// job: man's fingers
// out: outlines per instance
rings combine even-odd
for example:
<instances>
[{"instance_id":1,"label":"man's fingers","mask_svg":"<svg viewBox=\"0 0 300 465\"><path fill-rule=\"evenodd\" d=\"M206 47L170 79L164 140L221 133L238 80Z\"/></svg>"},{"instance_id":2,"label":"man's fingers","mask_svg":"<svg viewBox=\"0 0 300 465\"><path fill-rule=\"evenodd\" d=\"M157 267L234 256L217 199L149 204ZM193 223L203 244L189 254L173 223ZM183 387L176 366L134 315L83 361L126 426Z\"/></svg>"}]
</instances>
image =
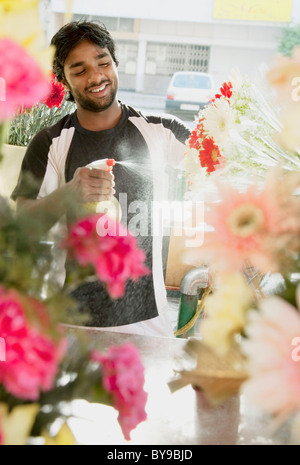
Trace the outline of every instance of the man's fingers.
<instances>
[{"instance_id":1,"label":"man's fingers","mask_svg":"<svg viewBox=\"0 0 300 465\"><path fill-rule=\"evenodd\" d=\"M89 168L87 172L88 176L91 177L98 179L106 179L110 181L114 180L114 176L112 172L107 171L99 169L91 168Z\"/></svg>"},{"instance_id":2,"label":"man's fingers","mask_svg":"<svg viewBox=\"0 0 300 465\"><path fill-rule=\"evenodd\" d=\"M85 201L88 202L97 202L97 203L102 201L111 200L113 193L109 193L105 194L104 193L102 194L91 194L87 195Z\"/></svg>"},{"instance_id":3,"label":"man's fingers","mask_svg":"<svg viewBox=\"0 0 300 465\"><path fill-rule=\"evenodd\" d=\"M104 200L109 200L115 193L115 186L114 175L110 172L105 171L103 170L86 167L83 167L76 170L74 177L74 181L80 190L82 194L82 202L98 202Z\"/></svg>"},{"instance_id":4,"label":"man's fingers","mask_svg":"<svg viewBox=\"0 0 300 465\"><path fill-rule=\"evenodd\" d=\"M89 178L88 183L87 183L89 187L94 188L107 189L114 188L115 186L115 182L110 180L100 178L94 179L96 178Z\"/></svg>"}]
</instances>

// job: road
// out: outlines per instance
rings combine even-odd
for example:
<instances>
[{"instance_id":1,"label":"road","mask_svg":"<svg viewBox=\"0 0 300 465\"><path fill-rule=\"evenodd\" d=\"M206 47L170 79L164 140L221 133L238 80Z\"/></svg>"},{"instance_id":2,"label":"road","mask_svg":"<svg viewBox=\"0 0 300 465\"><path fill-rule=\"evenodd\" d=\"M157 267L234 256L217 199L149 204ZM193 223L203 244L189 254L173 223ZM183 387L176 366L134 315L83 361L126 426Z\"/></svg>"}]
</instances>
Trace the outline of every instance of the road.
<instances>
[{"instance_id":1,"label":"road","mask_svg":"<svg viewBox=\"0 0 300 465\"><path fill-rule=\"evenodd\" d=\"M122 102L142 111L146 113L156 114L161 115L165 113L165 96L159 95L139 93L132 91L122 90L118 90L118 97ZM190 120L183 118L184 122L190 129L194 129L195 123L191 118Z\"/></svg>"}]
</instances>

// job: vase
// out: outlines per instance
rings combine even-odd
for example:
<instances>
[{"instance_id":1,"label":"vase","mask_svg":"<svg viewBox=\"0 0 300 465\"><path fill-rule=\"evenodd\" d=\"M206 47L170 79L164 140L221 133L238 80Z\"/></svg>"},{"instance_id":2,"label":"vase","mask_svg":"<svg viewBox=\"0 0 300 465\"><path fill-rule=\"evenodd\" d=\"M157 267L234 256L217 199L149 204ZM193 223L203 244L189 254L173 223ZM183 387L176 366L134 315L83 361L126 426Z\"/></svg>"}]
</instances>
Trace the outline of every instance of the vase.
<instances>
[{"instance_id":1,"label":"vase","mask_svg":"<svg viewBox=\"0 0 300 465\"><path fill-rule=\"evenodd\" d=\"M22 163L27 147L11 145L7 144L3 144L1 152L3 157L0 163L0 195L4 197L10 198L11 194L16 186Z\"/></svg>"},{"instance_id":2,"label":"vase","mask_svg":"<svg viewBox=\"0 0 300 465\"><path fill-rule=\"evenodd\" d=\"M222 357L215 353L212 349L207 346L198 338L190 338L185 346L185 350L190 359L195 359L196 365L192 369L179 371L177 376L169 382L171 393L189 384L191 384L195 390L203 392L208 402L213 406L217 406L234 396L239 395L240 389L243 384L248 378L248 374L246 367L245 359L238 344L230 349L227 354Z\"/></svg>"}]
</instances>

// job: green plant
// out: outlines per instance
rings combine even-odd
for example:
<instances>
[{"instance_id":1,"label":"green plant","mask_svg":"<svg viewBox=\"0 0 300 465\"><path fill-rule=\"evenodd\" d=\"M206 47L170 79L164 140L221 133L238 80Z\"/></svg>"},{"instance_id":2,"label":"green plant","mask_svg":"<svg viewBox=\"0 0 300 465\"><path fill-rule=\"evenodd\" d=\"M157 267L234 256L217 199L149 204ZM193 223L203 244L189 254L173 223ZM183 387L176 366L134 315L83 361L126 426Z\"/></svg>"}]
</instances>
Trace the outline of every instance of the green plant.
<instances>
[{"instance_id":1,"label":"green plant","mask_svg":"<svg viewBox=\"0 0 300 465\"><path fill-rule=\"evenodd\" d=\"M53 125L66 115L74 111L75 107L74 103L67 101L63 85L57 82L53 74L50 84L50 93L46 100L42 102L39 102L30 108L20 107L16 113L10 124L7 140L8 144L20 146L27 146L35 134L45 128Z\"/></svg>"},{"instance_id":2,"label":"green plant","mask_svg":"<svg viewBox=\"0 0 300 465\"><path fill-rule=\"evenodd\" d=\"M21 107L19 112L11 122L8 133L7 143L11 145L23 146L27 146L35 134L36 134L43 129L51 126L58 122L63 116L72 112L74 108L74 104L64 99L62 104L59 108L55 106L50 108L44 103L38 104L29 109L25 109Z\"/></svg>"},{"instance_id":3,"label":"green plant","mask_svg":"<svg viewBox=\"0 0 300 465\"><path fill-rule=\"evenodd\" d=\"M278 48L278 52L281 54L289 56L292 54L292 51L295 46L300 45L300 25L289 27L283 29L281 37Z\"/></svg>"}]
</instances>

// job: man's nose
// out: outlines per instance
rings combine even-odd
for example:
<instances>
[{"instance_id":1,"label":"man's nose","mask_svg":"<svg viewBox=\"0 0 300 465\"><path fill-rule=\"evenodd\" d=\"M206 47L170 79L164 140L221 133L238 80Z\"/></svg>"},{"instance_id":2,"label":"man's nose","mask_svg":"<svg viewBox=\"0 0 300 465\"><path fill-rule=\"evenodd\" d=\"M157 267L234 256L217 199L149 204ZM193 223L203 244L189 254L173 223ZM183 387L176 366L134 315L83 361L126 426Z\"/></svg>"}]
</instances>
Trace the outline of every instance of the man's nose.
<instances>
[{"instance_id":1,"label":"man's nose","mask_svg":"<svg viewBox=\"0 0 300 465\"><path fill-rule=\"evenodd\" d=\"M90 83L94 83L95 81L98 85L99 81L99 76L100 78L103 74L103 71L101 67L91 67L89 70L88 77L88 82Z\"/></svg>"}]
</instances>

